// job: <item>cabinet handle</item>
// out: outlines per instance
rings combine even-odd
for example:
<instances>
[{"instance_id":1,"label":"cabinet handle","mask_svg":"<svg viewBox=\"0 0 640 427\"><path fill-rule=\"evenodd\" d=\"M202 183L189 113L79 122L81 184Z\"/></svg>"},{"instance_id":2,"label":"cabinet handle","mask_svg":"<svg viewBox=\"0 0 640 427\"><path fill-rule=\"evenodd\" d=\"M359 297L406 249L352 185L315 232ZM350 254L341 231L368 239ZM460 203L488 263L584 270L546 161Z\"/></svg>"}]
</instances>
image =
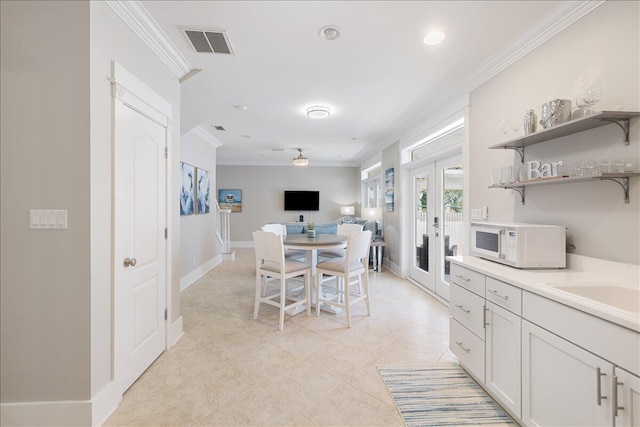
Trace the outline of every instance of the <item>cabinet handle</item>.
<instances>
[{"instance_id":1,"label":"cabinet handle","mask_svg":"<svg viewBox=\"0 0 640 427\"><path fill-rule=\"evenodd\" d=\"M509 296L503 296L499 294L497 290L488 290L488 291L501 298L505 300L508 300L509 298Z\"/></svg>"},{"instance_id":2,"label":"cabinet handle","mask_svg":"<svg viewBox=\"0 0 640 427\"><path fill-rule=\"evenodd\" d=\"M614 424L615 426L615 419L618 415L618 411L620 410L624 410L624 406L618 406L618 386L623 385L624 383L618 381L618 378L615 374L613 377L612 400L613 406L613 410Z\"/></svg>"},{"instance_id":3,"label":"cabinet handle","mask_svg":"<svg viewBox=\"0 0 640 427\"><path fill-rule=\"evenodd\" d=\"M470 280L469 278L465 278L464 276L460 275L456 275L456 277L467 282L471 281Z\"/></svg>"},{"instance_id":4,"label":"cabinet handle","mask_svg":"<svg viewBox=\"0 0 640 427\"><path fill-rule=\"evenodd\" d=\"M483 312L483 320L484 326L489 326L489 323L487 321L487 314L489 310L490 309L485 306Z\"/></svg>"},{"instance_id":5,"label":"cabinet handle","mask_svg":"<svg viewBox=\"0 0 640 427\"><path fill-rule=\"evenodd\" d=\"M466 309L461 305L456 305L457 309L458 308L467 314L471 313L470 312L470 310Z\"/></svg>"},{"instance_id":6,"label":"cabinet handle","mask_svg":"<svg viewBox=\"0 0 640 427\"><path fill-rule=\"evenodd\" d=\"M472 350L464 348L463 343L461 342L455 341L455 342L461 349L467 353L468 353Z\"/></svg>"},{"instance_id":7,"label":"cabinet handle","mask_svg":"<svg viewBox=\"0 0 640 427\"><path fill-rule=\"evenodd\" d=\"M607 397L601 395L601 378L602 376L606 376L606 373L602 373L600 367L597 367L596 370L597 382L596 386L597 390L597 405L601 407L602 400L607 399Z\"/></svg>"}]
</instances>

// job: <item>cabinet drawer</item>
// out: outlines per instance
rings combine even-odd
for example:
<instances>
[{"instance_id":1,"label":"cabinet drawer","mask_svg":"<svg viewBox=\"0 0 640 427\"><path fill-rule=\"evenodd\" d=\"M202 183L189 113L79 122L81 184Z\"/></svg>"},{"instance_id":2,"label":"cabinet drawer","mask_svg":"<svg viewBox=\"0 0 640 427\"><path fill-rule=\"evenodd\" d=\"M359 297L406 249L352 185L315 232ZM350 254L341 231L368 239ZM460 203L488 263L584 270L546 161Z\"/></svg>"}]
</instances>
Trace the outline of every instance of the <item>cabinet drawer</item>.
<instances>
[{"instance_id":1,"label":"cabinet drawer","mask_svg":"<svg viewBox=\"0 0 640 427\"><path fill-rule=\"evenodd\" d=\"M485 276L482 274L458 265L451 263L451 272L450 276L452 284L453 282L472 292L484 298L485 294Z\"/></svg>"},{"instance_id":2,"label":"cabinet drawer","mask_svg":"<svg viewBox=\"0 0 640 427\"><path fill-rule=\"evenodd\" d=\"M521 315L522 299L522 291L518 288L490 277L486 277L486 299L518 315Z\"/></svg>"},{"instance_id":3,"label":"cabinet drawer","mask_svg":"<svg viewBox=\"0 0 640 427\"><path fill-rule=\"evenodd\" d=\"M460 364L481 382L484 383L485 379L485 351L484 342L468 330L454 318L450 318L450 349L457 357Z\"/></svg>"},{"instance_id":4,"label":"cabinet drawer","mask_svg":"<svg viewBox=\"0 0 640 427\"><path fill-rule=\"evenodd\" d=\"M484 319L484 299L475 294L470 292L452 282L450 289L450 315L484 341L485 338Z\"/></svg>"}]
</instances>

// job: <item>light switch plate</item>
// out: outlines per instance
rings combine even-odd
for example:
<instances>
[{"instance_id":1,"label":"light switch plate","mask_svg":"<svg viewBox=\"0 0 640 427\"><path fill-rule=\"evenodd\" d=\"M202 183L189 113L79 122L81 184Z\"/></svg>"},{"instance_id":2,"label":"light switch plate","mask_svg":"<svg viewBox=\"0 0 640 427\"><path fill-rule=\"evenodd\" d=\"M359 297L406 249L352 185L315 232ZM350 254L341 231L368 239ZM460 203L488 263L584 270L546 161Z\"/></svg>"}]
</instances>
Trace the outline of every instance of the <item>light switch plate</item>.
<instances>
[{"instance_id":1,"label":"light switch plate","mask_svg":"<svg viewBox=\"0 0 640 427\"><path fill-rule=\"evenodd\" d=\"M488 206L482 206L482 218L483 220L487 220L488 218Z\"/></svg>"},{"instance_id":2,"label":"light switch plate","mask_svg":"<svg viewBox=\"0 0 640 427\"><path fill-rule=\"evenodd\" d=\"M480 220L481 218L481 209L471 209L471 220Z\"/></svg>"},{"instance_id":3,"label":"light switch plate","mask_svg":"<svg viewBox=\"0 0 640 427\"><path fill-rule=\"evenodd\" d=\"M50 210L32 209L30 212L30 229L67 229L67 210Z\"/></svg>"}]
</instances>

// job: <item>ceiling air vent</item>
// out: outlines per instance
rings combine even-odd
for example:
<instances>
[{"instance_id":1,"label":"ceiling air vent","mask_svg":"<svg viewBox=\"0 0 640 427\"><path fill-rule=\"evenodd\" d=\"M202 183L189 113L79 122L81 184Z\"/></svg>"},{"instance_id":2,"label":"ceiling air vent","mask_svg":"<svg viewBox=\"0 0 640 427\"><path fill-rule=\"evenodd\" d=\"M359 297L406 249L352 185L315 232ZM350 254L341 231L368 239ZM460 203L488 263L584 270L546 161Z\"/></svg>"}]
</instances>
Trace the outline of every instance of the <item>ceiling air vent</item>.
<instances>
[{"instance_id":1,"label":"ceiling air vent","mask_svg":"<svg viewBox=\"0 0 640 427\"><path fill-rule=\"evenodd\" d=\"M223 126L217 125L212 125L216 130L221 131L226 131L226 130Z\"/></svg>"},{"instance_id":2,"label":"ceiling air vent","mask_svg":"<svg viewBox=\"0 0 640 427\"><path fill-rule=\"evenodd\" d=\"M182 30L196 52L203 53L233 54L226 31L222 30L203 30L187 29L183 28Z\"/></svg>"}]
</instances>

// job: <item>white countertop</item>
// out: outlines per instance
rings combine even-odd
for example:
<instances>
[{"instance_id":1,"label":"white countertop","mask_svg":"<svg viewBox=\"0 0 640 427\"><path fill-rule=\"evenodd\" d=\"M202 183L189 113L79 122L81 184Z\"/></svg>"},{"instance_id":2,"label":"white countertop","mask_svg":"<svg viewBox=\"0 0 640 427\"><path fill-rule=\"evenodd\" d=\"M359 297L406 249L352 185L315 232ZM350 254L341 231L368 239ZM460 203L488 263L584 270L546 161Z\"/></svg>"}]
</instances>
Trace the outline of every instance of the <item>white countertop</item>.
<instances>
[{"instance_id":1,"label":"white countertop","mask_svg":"<svg viewBox=\"0 0 640 427\"><path fill-rule=\"evenodd\" d=\"M530 292L547 298L590 314L640 333L640 314L628 311L574 294L554 287L554 285L567 285L596 284L621 287L640 291L640 285L638 278L640 267L636 265L617 263L574 255L569 263L570 267L563 269L529 270L519 269L479 258L474 256L460 256L446 257L452 262L498 279Z\"/></svg>"}]
</instances>

